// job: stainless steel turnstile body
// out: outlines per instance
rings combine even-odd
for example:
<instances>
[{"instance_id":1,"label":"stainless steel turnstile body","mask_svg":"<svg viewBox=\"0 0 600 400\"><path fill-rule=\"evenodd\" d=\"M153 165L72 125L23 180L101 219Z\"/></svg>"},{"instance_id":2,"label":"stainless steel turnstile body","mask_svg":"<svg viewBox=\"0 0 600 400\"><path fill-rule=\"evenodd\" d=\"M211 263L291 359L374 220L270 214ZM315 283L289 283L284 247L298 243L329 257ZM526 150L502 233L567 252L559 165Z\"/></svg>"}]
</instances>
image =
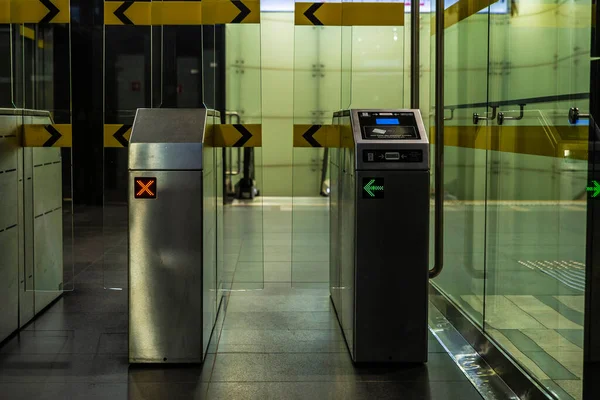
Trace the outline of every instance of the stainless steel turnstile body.
<instances>
[{"instance_id":1,"label":"stainless steel turnstile body","mask_svg":"<svg viewBox=\"0 0 600 400\"><path fill-rule=\"evenodd\" d=\"M219 122L218 112L204 109L138 109L133 126L129 150L129 362L134 363L162 363L203 362L217 314L216 230L216 211L215 190L221 180L214 169L215 148L211 145L212 125Z\"/></svg>"},{"instance_id":2,"label":"stainless steel turnstile body","mask_svg":"<svg viewBox=\"0 0 600 400\"><path fill-rule=\"evenodd\" d=\"M347 110L335 113L333 123L340 126L340 147L331 149L330 168L331 177L330 240L330 291L332 300L349 349L354 362L427 362L427 335L429 223L429 144L419 110Z\"/></svg>"}]
</instances>

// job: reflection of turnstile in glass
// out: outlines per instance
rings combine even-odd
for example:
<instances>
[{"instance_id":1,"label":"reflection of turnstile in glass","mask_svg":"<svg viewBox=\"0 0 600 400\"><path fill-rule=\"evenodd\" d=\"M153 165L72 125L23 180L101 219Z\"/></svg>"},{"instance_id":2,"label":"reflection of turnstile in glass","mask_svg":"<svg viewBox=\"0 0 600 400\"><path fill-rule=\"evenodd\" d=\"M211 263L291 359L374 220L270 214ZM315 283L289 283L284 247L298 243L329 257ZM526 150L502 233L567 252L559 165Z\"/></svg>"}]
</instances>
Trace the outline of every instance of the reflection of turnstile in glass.
<instances>
[{"instance_id":1,"label":"reflection of turnstile in glass","mask_svg":"<svg viewBox=\"0 0 600 400\"><path fill-rule=\"evenodd\" d=\"M218 284L221 278L217 266L217 236L218 194L223 184L223 175L217 166L222 153L212 145L213 125L220 122L219 112L203 109L138 109L133 126L129 151L129 361L133 363L160 363L203 362L220 303Z\"/></svg>"},{"instance_id":2,"label":"reflection of turnstile in glass","mask_svg":"<svg viewBox=\"0 0 600 400\"><path fill-rule=\"evenodd\" d=\"M350 352L354 362L425 362L427 358L428 261L429 239L429 144L419 110L347 110L335 113L333 122L340 127L340 146L330 149L331 195L330 224L330 287L331 297Z\"/></svg>"}]
</instances>

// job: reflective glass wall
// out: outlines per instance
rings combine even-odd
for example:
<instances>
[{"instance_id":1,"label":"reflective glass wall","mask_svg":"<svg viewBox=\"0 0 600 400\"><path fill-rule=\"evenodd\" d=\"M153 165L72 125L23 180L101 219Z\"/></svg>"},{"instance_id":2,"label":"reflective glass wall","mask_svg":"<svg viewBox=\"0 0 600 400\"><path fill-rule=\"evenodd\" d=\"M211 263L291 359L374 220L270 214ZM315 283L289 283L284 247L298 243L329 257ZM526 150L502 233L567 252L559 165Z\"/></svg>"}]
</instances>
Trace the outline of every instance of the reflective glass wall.
<instances>
[{"instance_id":1,"label":"reflective glass wall","mask_svg":"<svg viewBox=\"0 0 600 400\"><path fill-rule=\"evenodd\" d=\"M584 306L586 252L586 239L588 120L569 121L569 109L577 107L583 114L589 109L591 17L591 2L575 1L564 3L524 2L514 3L498 2L477 10L466 8L466 1L446 6L444 38L445 55L444 84L445 137L444 216L445 220L444 271L434 282L465 314L551 393L558 398L582 398Z\"/></svg>"},{"instance_id":2,"label":"reflective glass wall","mask_svg":"<svg viewBox=\"0 0 600 400\"><path fill-rule=\"evenodd\" d=\"M47 23L42 24L36 16L36 7L24 8L12 3L3 5L0 17L0 138L0 340L26 324L64 293L75 288L74 276L78 261L73 240L73 219L71 151L71 83L69 10L63 10Z\"/></svg>"}]
</instances>

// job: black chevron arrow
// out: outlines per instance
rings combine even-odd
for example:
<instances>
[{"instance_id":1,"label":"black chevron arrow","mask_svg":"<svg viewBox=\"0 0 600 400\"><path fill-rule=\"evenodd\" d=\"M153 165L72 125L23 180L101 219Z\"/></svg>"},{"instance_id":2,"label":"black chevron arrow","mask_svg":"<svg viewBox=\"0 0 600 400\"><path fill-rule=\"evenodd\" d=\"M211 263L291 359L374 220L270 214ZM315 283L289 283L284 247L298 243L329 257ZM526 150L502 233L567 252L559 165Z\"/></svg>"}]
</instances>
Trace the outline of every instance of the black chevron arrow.
<instances>
[{"instance_id":1,"label":"black chevron arrow","mask_svg":"<svg viewBox=\"0 0 600 400\"><path fill-rule=\"evenodd\" d=\"M43 144L43 147L52 147L63 135L51 125L47 125L43 128L52 136Z\"/></svg>"},{"instance_id":2,"label":"black chevron arrow","mask_svg":"<svg viewBox=\"0 0 600 400\"><path fill-rule=\"evenodd\" d=\"M235 7L236 6L240 11L240 13L230 22L233 23L241 23L245 18L247 16L251 13L251 11L242 1L238 0L231 0L231 1Z\"/></svg>"},{"instance_id":3,"label":"black chevron arrow","mask_svg":"<svg viewBox=\"0 0 600 400\"><path fill-rule=\"evenodd\" d=\"M113 135L113 137L124 147L128 147L128 140L123 136L131 129L132 125L123 124Z\"/></svg>"},{"instance_id":4,"label":"black chevron arrow","mask_svg":"<svg viewBox=\"0 0 600 400\"><path fill-rule=\"evenodd\" d=\"M323 125L313 125L301 136L313 147L322 147L320 143L315 140L313 136L321 127Z\"/></svg>"},{"instance_id":5,"label":"black chevron arrow","mask_svg":"<svg viewBox=\"0 0 600 400\"><path fill-rule=\"evenodd\" d=\"M304 12L304 16L315 25L323 25L323 23L314 15L315 13L324 3L314 3Z\"/></svg>"},{"instance_id":6,"label":"black chevron arrow","mask_svg":"<svg viewBox=\"0 0 600 400\"><path fill-rule=\"evenodd\" d=\"M125 13L135 2L135 0L125 2L118 7L114 12L114 15L125 25L134 25L133 21L130 20L125 14Z\"/></svg>"},{"instance_id":7,"label":"black chevron arrow","mask_svg":"<svg viewBox=\"0 0 600 400\"><path fill-rule=\"evenodd\" d=\"M51 1L52 0L39 0L49 11L40 22L40 23L44 24L45 23L50 23L52 19L58 15L60 11Z\"/></svg>"},{"instance_id":8,"label":"black chevron arrow","mask_svg":"<svg viewBox=\"0 0 600 400\"><path fill-rule=\"evenodd\" d=\"M244 144L253 137L252 133L247 130L242 124L234 124L233 127L243 136L235 143L234 143L232 147L243 147Z\"/></svg>"}]
</instances>

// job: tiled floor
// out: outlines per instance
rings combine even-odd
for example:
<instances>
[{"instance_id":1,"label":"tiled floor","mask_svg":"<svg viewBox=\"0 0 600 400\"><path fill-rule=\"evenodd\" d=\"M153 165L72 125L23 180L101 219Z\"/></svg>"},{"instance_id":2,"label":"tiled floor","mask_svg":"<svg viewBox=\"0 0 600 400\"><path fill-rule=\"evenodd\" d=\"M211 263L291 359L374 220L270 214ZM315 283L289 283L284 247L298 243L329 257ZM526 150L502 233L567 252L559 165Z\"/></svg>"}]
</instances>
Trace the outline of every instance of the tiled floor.
<instances>
[{"instance_id":1,"label":"tiled floor","mask_svg":"<svg viewBox=\"0 0 600 400\"><path fill-rule=\"evenodd\" d=\"M356 367L351 362L321 278L312 279L310 269L303 266L297 270L301 278L298 286L291 280L295 270L293 253L289 260L283 249L270 250L274 245L292 249L291 212L266 206L264 210L264 225L244 211L239 211L237 224L229 225L227 256L235 279L242 264L262 261L241 261L241 248L264 241L265 269L249 268L250 274L240 275L239 288L252 288L260 284L263 290L231 291L214 334L210 352L202 366L129 366L127 358L127 299L125 226L122 209L104 210L104 239L101 243L102 223L89 209L76 223L86 233L78 238L74 255L76 275L74 291L65 293L62 298L23 331L0 348L0 398L5 399L254 399L371 399L375 398L438 399L480 399L479 394L433 336L429 340L429 362L425 365ZM301 229L305 234L302 246L322 243L323 226L317 225L315 219L307 219ZM314 257L322 258L323 254L315 250Z\"/></svg>"}]
</instances>

